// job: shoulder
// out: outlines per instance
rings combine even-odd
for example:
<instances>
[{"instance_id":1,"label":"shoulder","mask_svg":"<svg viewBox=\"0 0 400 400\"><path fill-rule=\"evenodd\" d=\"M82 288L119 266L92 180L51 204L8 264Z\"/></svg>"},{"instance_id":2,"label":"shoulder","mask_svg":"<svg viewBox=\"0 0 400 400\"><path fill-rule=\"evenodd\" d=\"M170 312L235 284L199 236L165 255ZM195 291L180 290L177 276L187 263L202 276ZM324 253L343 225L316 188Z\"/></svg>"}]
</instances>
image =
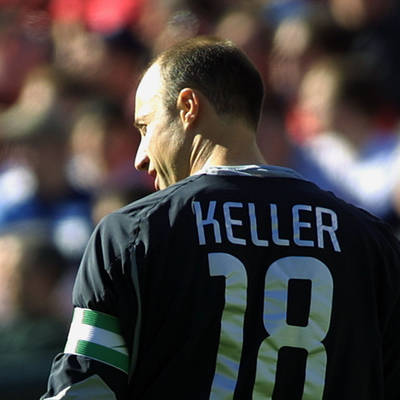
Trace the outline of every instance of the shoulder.
<instances>
[{"instance_id":1,"label":"shoulder","mask_svg":"<svg viewBox=\"0 0 400 400\"><path fill-rule=\"evenodd\" d=\"M162 209L170 207L172 203L176 203L189 198L205 188L207 184L204 179L207 175L196 175L187 178L163 190L152 193L125 206L104 217L99 225L114 226L115 224L130 225L135 225L152 214Z\"/></svg>"},{"instance_id":2,"label":"shoulder","mask_svg":"<svg viewBox=\"0 0 400 400\"><path fill-rule=\"evenodd\" d=\"M128 242L134 240L135 234L144 224L148 224L153 215L168 214L178 203L189 200L199 189L197 182L201 181L203 177L199 175L187 178L163 190L152 193L125 206L103 217L96 227L93 234L94 236L99 235L103 238L107 237L111 240L116 242L129 244Z\"/></svg>"}]
</instances>

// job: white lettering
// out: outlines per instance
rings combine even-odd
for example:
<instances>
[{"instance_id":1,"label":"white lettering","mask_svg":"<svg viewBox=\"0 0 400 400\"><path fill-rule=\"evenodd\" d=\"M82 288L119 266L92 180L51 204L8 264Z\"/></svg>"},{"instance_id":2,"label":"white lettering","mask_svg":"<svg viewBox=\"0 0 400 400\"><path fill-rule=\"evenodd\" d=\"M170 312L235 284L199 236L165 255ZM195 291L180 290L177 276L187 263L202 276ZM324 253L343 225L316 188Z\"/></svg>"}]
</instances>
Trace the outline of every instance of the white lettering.
<instances>
[{"instance_id":1,"label":"white lettering","mask_svg":"<svg viewBox=\"0 0 400 400\"><path fill-rule=\"evenodd\" d=\"M248 205L250 224L250 231L251 235L252 243L257 246L266 247L269 245L268 240L265 240L259 239L257 231L257 223L256 218L255 207L254 203L249 203Z\"/></svg>"},{"instance_id":2,"label":"white lettering","mask_svg":"<svg viewBox=\"0 0 400 400\"><path fill-rule=\"evenodd\" d=\"M272 245L283 246L316 247L323 249L327 247L337 252L341 252L338 236L339 223L337 214L332 209L304 204L295 204L291 209L286 205L279 205L278 213L278 205L273 203L267 204L236 202L223 202L211 201L205 202L193 201L193 212L195 216L199 245L205 245L211 242L221 244L223 240L235 245L252 245L260 247L267 247Z\"/></svg>"},{"instance_id":3,"label":"white lettering","mask_svg":"<svg viewBox=\"0 0 400 400\"><path fill-rule=\"evenodd\" d=\"M292 210L293 220L293 237L294 241L298 246L313 247L315 243L311 240L302 240L300 237L300 230L306 228L311 229L311 222L306 222L300 221L300 210L307 211L312 211L312 207L308 205L300 205L302 204L293 206Z\"/></svg>"},{"instance_id":4,"label":"white lettering","mask_svg":"<svg viewBox=\"0 0 400 400\"><path fill-rule=\"evenodd\" d=\"M277 205L272 203L271 205L270 203L271 222L272 238L274 244L281 246L289 246L289 240L279 238L279 226L277 210Z\"/></svg>"},{"instance_id":5,"label":"white lettering","mask_svg":"<svg viewBox=\"0 0 400 400\"><path fill-rule=\"evenodd\" d=\"M223 206L224 215L225 219L225 224L227 233L227 237L230 242L234 244L246 245L246 240L241 238L237 238L233 236L232 224L233 225L242 226L243 222L240 220L232 219L230 213L230 209L233 208L243 208L243 204L238 202L226 202Z\"/></svg>"},{"instance_id":6,"label":"white lettering","mask_svg":"<svg viewBox=\"0 0 400 400\"><path fill-rule=\"evenodd\" d=\"M336 252L341 252L339 244L335 231L337 230L338 226L337 216L335 212L329 209L321 207L316 207L316 214L317 236L317 242L319 248L324 248L324 238L323 233L324 231L328 233L332 243L333 247ZM326 214L330 215L331 225L324 225L322 222L322 214Z\"/></svg>"},{"instance_id":7,"label":"white lettering","mask_svg":"<svg viewBox=\"0 0 400 400\"><path fill-rule=\"evenodd\" d=\"M220 227L218 221L214 217L215 209L216 205L216 201L210 201L206 220L203 220L200 202L194 201L193 204L196 217L196 221L199 241L199 244L204 245L206 244L204 229L204 226L211 224L213 226L215 242L220 243L222 242L221 238Z\"/></svg>"}]
</instances>

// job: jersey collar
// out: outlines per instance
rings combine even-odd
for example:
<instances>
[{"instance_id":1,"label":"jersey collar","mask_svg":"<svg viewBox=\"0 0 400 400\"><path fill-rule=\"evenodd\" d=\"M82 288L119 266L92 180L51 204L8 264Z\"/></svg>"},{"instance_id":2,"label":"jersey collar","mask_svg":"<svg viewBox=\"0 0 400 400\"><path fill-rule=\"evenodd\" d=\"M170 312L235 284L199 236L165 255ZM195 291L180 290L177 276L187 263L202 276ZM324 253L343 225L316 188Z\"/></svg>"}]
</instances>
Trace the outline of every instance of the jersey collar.
<instances>
[{"instance_id":1,"label":"jersey collar","mask_svg":"<svg viewBox=\"0 0 400 400\"><path fill-rule=\"evenodd\" d=\"M243 176L266 177L291 178L300 179L304 179L301 175L292 169L284 167L267 165L241 165L237 166L210 166L203 169L197 172L196 174L219 175L232 175Z\"/></svg>"}]
</instances>

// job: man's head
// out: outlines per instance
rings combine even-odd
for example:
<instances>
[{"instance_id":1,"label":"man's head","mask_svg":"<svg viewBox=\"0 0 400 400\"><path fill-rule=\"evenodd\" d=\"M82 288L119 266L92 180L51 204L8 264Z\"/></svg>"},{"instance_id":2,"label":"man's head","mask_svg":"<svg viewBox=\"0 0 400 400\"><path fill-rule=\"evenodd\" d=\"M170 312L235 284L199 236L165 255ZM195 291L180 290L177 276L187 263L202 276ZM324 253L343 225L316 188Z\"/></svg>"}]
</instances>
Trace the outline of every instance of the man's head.
<instances>
[{"instance_id":1,"label":"man's head","mask_svg":"<svg viewBox=\"0 0 400 400\"><path fill-rule=\"evenodd\" d=\"M179 43L163 52L151 63L139 85L136 96L136 109L135 122L142 135L142 139L135 162L136 169L145 169L156 178L156 187L162 189L190 175L190 153L194 136L188 133L193 132L196 122L206 115L205 110L210 110L212 114L221 120L237 120L255 132L258 123L263 94L263 85L260 75L248 58L231 42L210 37L197 37Z\"/></svg>"},{"instance_id":2,"label":"man's head","mask_svg":"<svg viewBox=\"0 0 400 400\"><path fill-rule=\"evenodd\" d=\"M156 60L160 67L165 86L164 103L172 114L176 109L176 100L181 90L187 87L199 90L211 103L218 114L240 116L253 128L257 127L263 94L263 86L260 75L248 58L231 41L208 37L198 37L177 44L163 52Z\"/></svg>"}]
</instances>

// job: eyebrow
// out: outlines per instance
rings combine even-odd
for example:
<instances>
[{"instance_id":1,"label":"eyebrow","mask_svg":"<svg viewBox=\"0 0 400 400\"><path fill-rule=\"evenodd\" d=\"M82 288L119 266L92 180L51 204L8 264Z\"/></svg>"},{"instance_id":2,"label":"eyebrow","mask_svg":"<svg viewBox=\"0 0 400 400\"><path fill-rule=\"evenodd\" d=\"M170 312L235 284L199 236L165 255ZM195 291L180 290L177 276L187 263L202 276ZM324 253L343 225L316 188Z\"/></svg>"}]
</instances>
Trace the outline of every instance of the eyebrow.
<instances>
[{"instance_id":1,"label":"eyebrow","mask_svg":"<svg viewBox=\"0 0 400 400\"><path fill-rule=\"evenodd\" d=\"M148 118L149 114L144 114L134 119L133 125L138 129L147 124L146 119Z\"/></svg>"}]
</instances>

